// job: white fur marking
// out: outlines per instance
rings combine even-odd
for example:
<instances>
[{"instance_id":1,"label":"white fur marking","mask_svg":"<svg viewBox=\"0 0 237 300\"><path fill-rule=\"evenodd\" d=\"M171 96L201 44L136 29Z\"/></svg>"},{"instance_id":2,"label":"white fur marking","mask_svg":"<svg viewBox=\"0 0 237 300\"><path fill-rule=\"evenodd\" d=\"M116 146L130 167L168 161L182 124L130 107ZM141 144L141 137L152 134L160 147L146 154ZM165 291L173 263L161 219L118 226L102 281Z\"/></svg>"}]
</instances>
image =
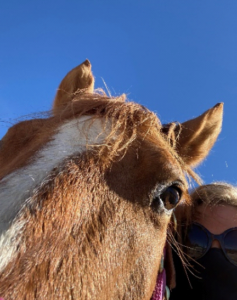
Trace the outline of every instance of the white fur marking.
<instances>
[{"instance_id":1,"label":"white fur marking","mask_svg":"<svg viewBox=\"0 0 237 300\"><path fill-rule=\"evenodd\" d=\"M83 116L83 117L66 122L61 126L51 141L44 146L34 157L33 163L12 173L4 178L0 182L0 271L10 260L15 251L20 239L20 234L24 224L19 224L19 222L13 220L26 202L31 196L34 190L50 173L57 166L68 157L74 154L84 152L89 144L93 144L94 145L103 143L106 133L103 126L103 122L101 119L97 119L91 122L91 116Z\"/></svg>"}]
</instances>

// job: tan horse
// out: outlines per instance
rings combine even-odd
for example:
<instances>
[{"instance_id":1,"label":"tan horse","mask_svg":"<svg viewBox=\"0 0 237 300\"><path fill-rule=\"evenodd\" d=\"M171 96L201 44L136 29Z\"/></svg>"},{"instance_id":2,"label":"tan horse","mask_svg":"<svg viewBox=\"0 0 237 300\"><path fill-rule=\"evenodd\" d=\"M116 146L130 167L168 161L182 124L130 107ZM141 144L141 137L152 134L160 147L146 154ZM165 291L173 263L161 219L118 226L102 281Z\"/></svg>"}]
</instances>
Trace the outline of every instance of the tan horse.
<instances>
[{"instance_id":1,"label":"tan horse","mask_svg":"<svg viewBox=\"0 0 237 300\"><path fill-rule=\"evenodd\" d=\"M94 81L89 61L85 61L66 75L59 87L55 100L52 114L45 118L21 122L11 127L0 143L0 296L8 300L57 299L104 299L150 299L154 288L161 257L166 238L166 232L172 210L180 201L188 201L186 174L192 174L191 168L201 162L207 155L220 132L222 119L222 104L217 105L197 118L183 123L162 127L156 115L139 105L131 102L125 102L125 96L111 98L94 92Z\"/></svg>"}]
</instances>

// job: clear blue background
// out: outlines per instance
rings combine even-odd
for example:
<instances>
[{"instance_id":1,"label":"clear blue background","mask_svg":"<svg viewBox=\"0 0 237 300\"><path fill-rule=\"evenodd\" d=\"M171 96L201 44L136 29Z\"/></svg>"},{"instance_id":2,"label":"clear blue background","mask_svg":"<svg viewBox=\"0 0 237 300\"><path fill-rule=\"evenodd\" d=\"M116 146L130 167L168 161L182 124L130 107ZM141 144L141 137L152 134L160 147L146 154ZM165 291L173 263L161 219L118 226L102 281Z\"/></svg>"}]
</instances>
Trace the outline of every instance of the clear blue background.
<instances>
[{"instance_id":1,"label":"clear blue background","mask_svg":"<svg viewBox=\"0 0 237 300\"><path fill-rule=\"evenodd\" d=\"M127 93L129 98L146 106L157 113L162 122L181 121L197 116L220 101L225 103L223 130L207 160L197 169L205 182L225 180L235 184L237 180L236 166L237 72L237 1L229 0L202 0L154 0L105 0L49 1L8 0L0 2L0 139L6 132L8 127L15 122L18 117L50 109L57 87L64 76L69 70L82 62L87 58L91 61L96 79L96 87L104 87L102 77L113 95Z\"/></svg>"}]
</instances>

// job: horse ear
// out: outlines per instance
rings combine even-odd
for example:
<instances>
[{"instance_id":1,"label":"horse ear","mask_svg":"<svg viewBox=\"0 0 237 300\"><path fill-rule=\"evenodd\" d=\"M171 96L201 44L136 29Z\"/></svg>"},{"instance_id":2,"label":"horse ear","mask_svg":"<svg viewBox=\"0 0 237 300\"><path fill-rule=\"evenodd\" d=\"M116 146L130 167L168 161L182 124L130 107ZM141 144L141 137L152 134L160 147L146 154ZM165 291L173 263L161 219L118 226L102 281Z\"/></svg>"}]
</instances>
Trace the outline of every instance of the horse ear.
<instances>
[{"instance_id":1,"label":"horse ear","mask_svg":"<svg viewBox=\"0 0 237 300\"><path fill-rule=\"evenodd\" d=\"M53 110L57 109L68 104L68 103L72 101L75 92L80 91L84 93L93 93L94 87L94 78L91 69L91 65L88 59L81 64L70 71L64 78L60 84L54 100L53 106Z\"/></svg>"},{"instance_id":2,"label":"horse ear","mask_svg":"<svg viewBox=\"0 0 237 300\"><path fill-rule=\"evenodd\" d=\"M219 103L212 108L208 110L197 118L187 121L181 124L181 133L177 137L177 151L182 158L184 162L193 167L197 165L206 157L213 146L221 130L222 125L223 109L223 103Z\"/></svg>"}]
</instances>

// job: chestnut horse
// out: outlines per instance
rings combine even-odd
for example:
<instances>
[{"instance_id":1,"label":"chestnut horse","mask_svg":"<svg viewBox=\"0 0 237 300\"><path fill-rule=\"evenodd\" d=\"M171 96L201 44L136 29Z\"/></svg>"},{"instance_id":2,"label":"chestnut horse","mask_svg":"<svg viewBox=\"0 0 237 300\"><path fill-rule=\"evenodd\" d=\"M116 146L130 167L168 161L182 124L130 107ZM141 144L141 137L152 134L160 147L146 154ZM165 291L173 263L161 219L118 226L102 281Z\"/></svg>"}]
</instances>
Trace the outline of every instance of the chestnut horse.
<instances>
[{"instance_id":1,"label":"chestnut horse","mask_svg":"<svg viewBox=\"0 0 237 300\"><path fill-rule=\"evenodd\" d=\"M101 299L150 299L154 289L161 257L166 240L166 232L173 208L181 201L188 201L188 186L185 175L194 174L191 169L204 159L213 145L221 129L222 117L222 104L217 105L199 117L181 124L175 123L162 127L156 115L140 105L125 101L125 96L111 98L102 93L94 91L94 80L88 60L67 74L60 85L55 99L52 112L46 118L23 121L11 127L1 141L0 154L0 296L7 300L58 299Z\"/></svg>"}]
</instances>

